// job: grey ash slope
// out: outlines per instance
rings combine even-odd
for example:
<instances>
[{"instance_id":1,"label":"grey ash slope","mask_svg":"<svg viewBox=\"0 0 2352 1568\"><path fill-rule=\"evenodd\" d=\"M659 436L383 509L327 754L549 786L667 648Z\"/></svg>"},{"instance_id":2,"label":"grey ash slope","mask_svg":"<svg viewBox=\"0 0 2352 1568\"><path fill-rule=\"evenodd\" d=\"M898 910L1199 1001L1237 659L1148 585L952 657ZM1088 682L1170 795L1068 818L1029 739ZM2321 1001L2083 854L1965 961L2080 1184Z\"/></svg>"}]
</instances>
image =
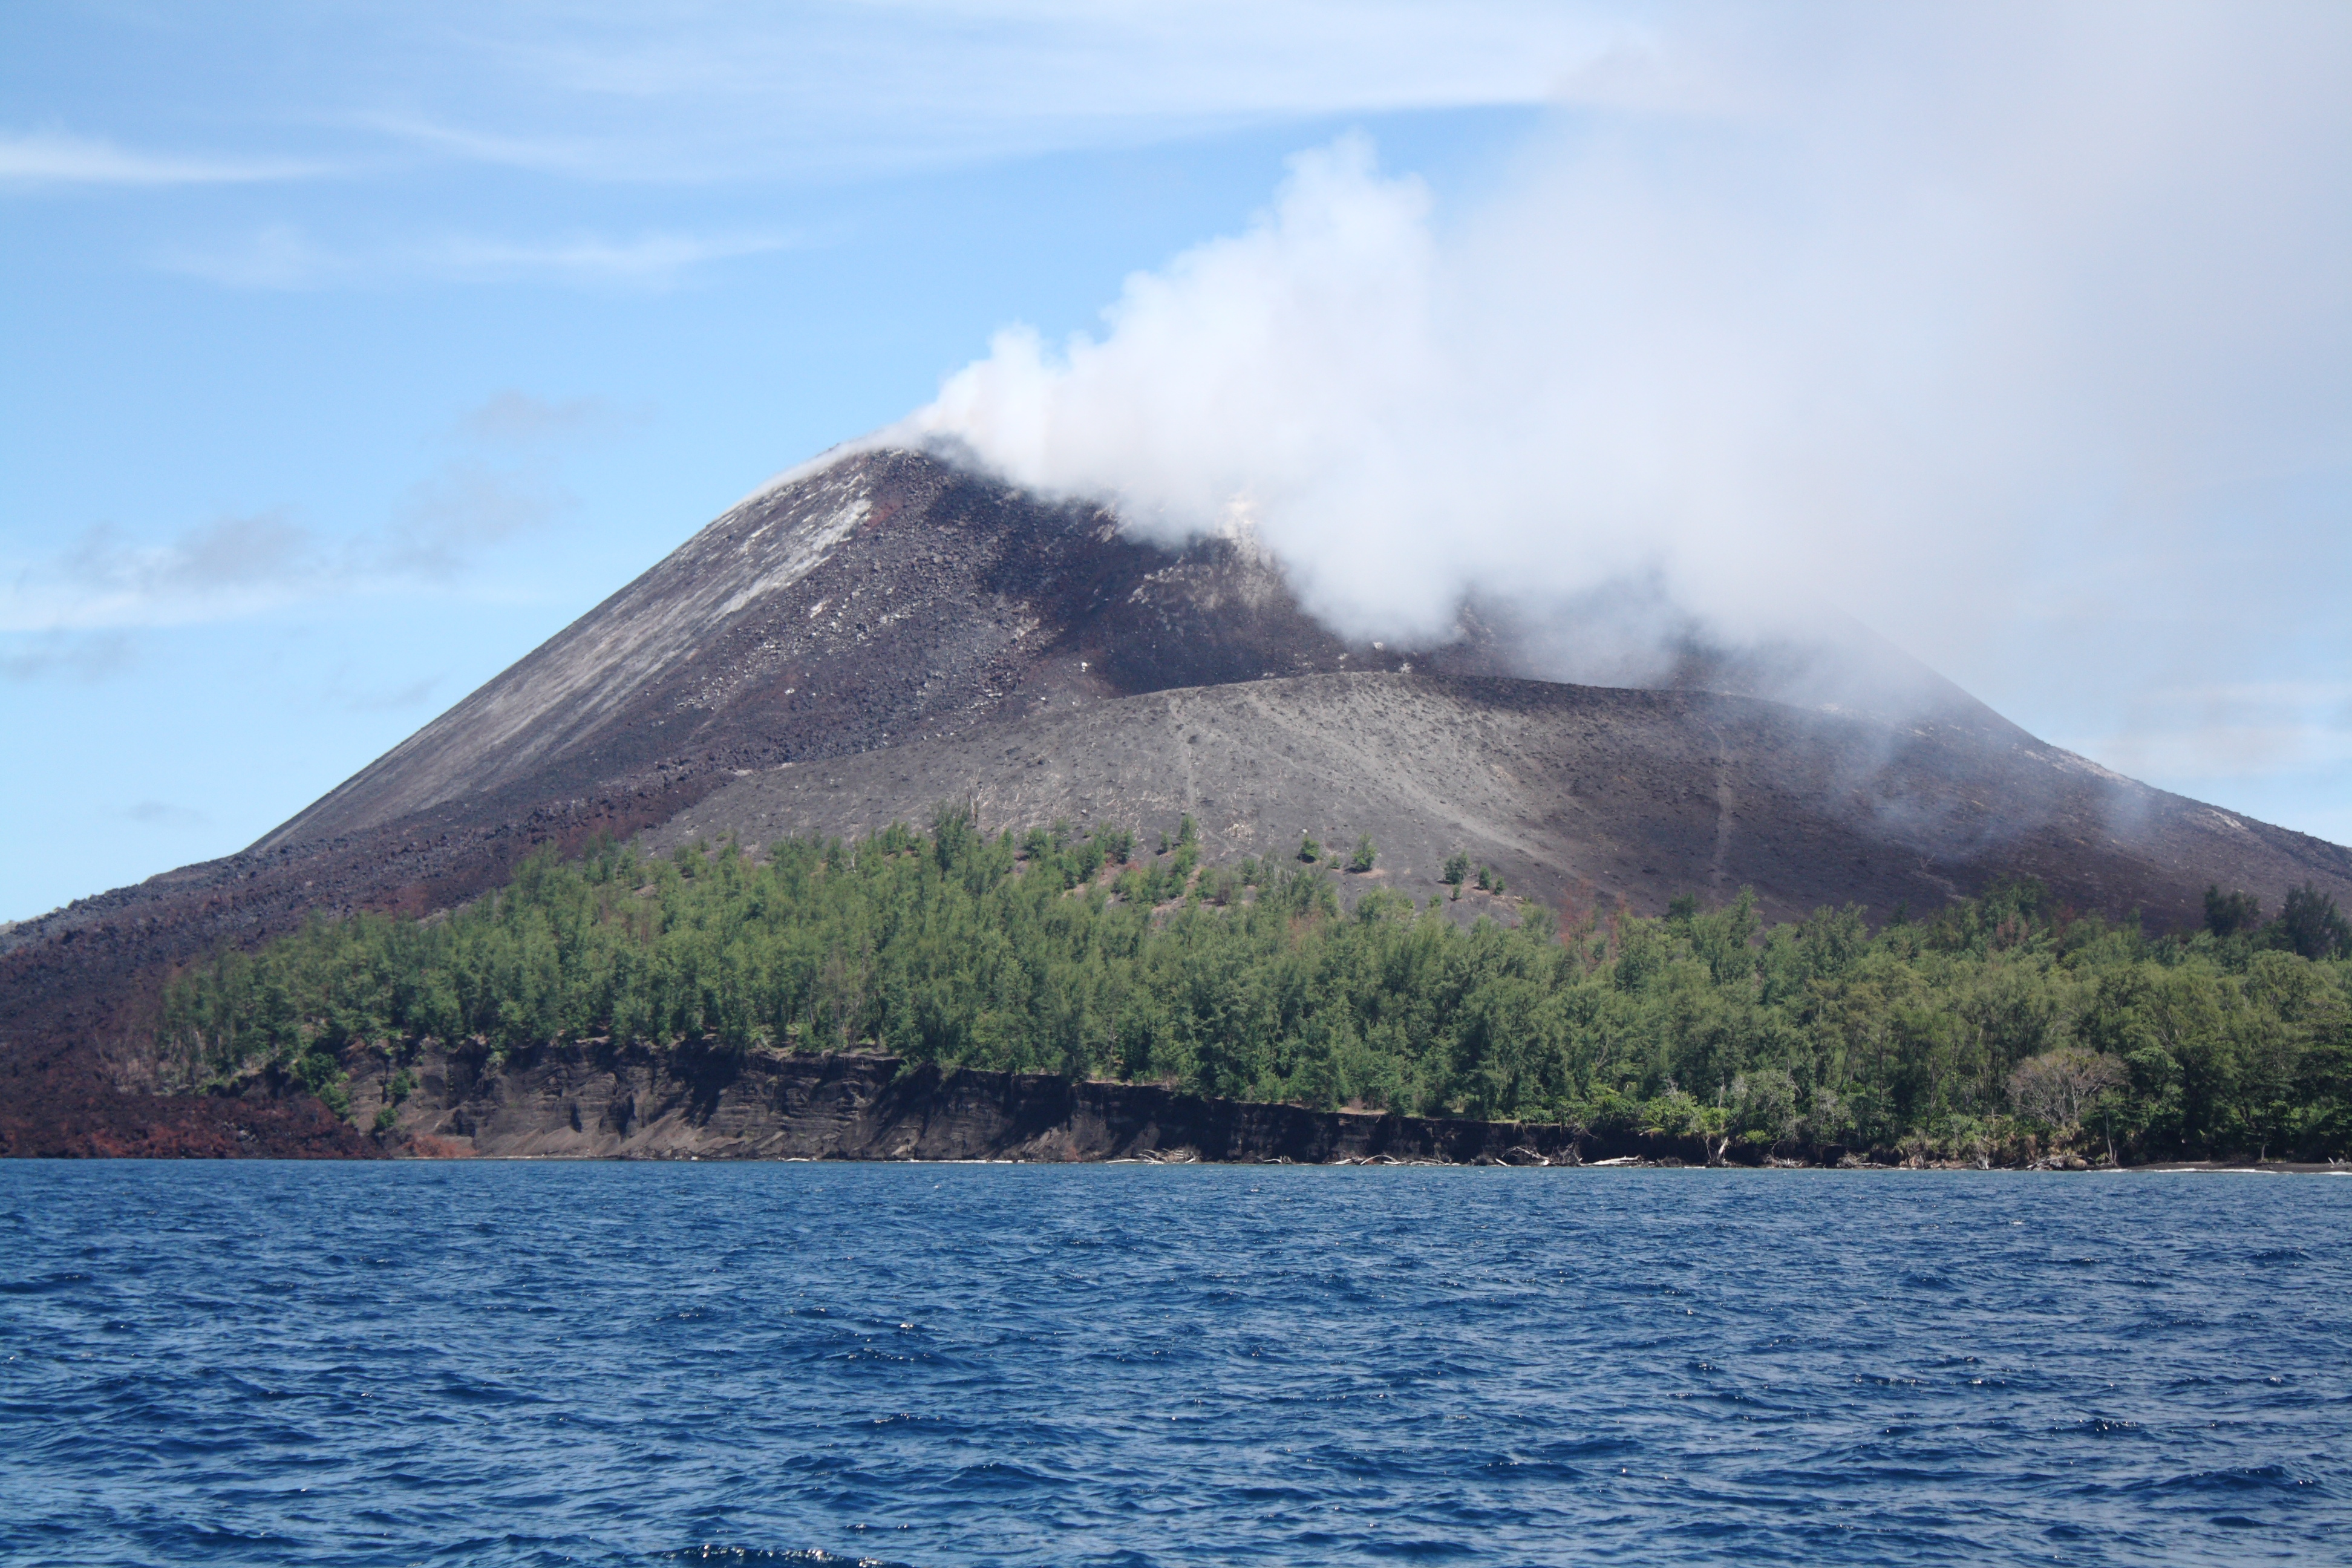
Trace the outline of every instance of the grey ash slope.
<instances>
[{"instance_id":1,"label":"grey ash slope","mask_svg":"<svg viewBox=\"0 0 2352 1568\"><path fill-rule=\"evenodd\" d=\"M996 714L1155 689L1378 663L1370 649L1352 649L1305 616L1270 563L1228 540L1172 552L1125 538L1108 515L1087 507L1047 504L909 452L860 454L733 508L648 572L261 842L262 851L350 835L408 818L465 818L492 809L885 746L908 738L955 732Z\"/></svg>"},{"instance_id":2,"label":"grey ash slope","mask_svg":"<svg viewBox=\"0 0 2352 1568\"><path fill-rule=\"evenodd\" d=\"M254 847L264 854L380 831L408 839L526 818L556 804L698 794L743 771L954 735L1010 717L1166 689L1325 672L1400 669L1513 677L1552 675L1543 629L1470 612L1448 645L1413 652L1345 642L1304 612L1277 566L1242 540L1208 539L1174 552L1122 534L1111 515L1089 507L1045 502L912 452L860 453L742 502L631 584ZM2032 742L1989 709L1895 650L1847 637L1848 647L1750 650L1736 656L1694 647L1657 683L1684 689L1819 698L1822 662L1836 665L1835 694L1852 706L1971 728L1995 747Z\"/></svg>"},{"instance_id":3,"label":"grey ash slope","mask_svg":"<svg viewBox=\"0 0 2352 1568\"><path fill-rule=\"evenodd\" d=\"M655 848L728 834L756 843L788 835L874 832L894 820L923 821L936 802L973 803L989 829L1066 820L1159 829L1193 815L1211 859L1265 855L1290 864L1303 831L1339 851L1369 833L1383 849L1378 871L1349 886L1391 885L1423 898L1438 890L1442 860L1458 848L1503 870L1513 890L1578 910L1621 905L1651 913L1681 891L1720 900L1752 886L1769 918L1797 918L1823 904L1863 903L1882 920L1900 902L1924 913L2001 875L2036 875L2078 908L2142 911L2163 925L2194 924L2205 883L2273 889L2308 879L2352 893L2352 854L2131 782L2017 731L1993 738L1970 721L1895 726L1744 697L1413 674L1330 674L1162 692L1008 721L957 737L766 771L731 783L647 836ZM1459 913L1495 907L1472 896Z\"/></svg>"}]
</instances>

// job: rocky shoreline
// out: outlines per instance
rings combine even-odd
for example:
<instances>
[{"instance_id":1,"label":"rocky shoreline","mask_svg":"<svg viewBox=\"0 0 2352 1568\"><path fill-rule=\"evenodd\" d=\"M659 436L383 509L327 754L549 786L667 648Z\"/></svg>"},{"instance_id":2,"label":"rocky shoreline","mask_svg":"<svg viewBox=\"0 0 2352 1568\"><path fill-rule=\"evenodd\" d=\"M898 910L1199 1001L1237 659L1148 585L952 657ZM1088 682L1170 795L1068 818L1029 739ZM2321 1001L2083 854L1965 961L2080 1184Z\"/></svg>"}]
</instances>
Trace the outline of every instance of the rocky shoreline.
<instances>
[{"instance_id":1,"label":"rocky shoreline","mask_svg":"<svg viewBox=\"0 0 2352 1568\"><path fill-rule=\"evenodd\" d=\"M498 1063L485 1054L425 1046L396 1063L373 1051L349 1064L352 1117L394 1157L696 1159L995 1160L1072 1162L1520 1164L1575 1163L1609 1155L1591 1135L1562 1127L1351 1112L1200 1097L1159 1085L1075 1080L1054 1075L950 1068L870 1053L732 1052L694 1044L664 1048L593 1040L546 1047ZM1696 1141L1654 1139L1647 1158L1699 1161Z\"/></svg>"},{"instance_id":2,"label":"rocky shoreline","mask_svg":"<svg viewBox=\"0 0 2352 1568\"><path fill-rule=\"evenodd\" d=\"M2095 1171L2116 1168L2064 1153L2031 1160L1932 1160L1897 1151L1736 1144L1713 1152L1694 1136L1348 1110L1206 1098L1163 1086L953 1068L866 1052L813 1054L727 1050L703 1041L662 1047L593 1040L551 1045L500 1060L482 1047L355 1047L346 1055L348 1121L274 1073L215 1094L163 1094L66 1080L0 1107L0 1157L882 1161L1312 1164L1361 1166L1696 1167L1709 1164L1783 1169ZM2163 1161L2128 1170L2352 1173L2352 1165Z\"/></svg>"},{"instance_id":3,"label":"rocky shoreline","mask_svg":"<svg viewBox=\"0 0 2352 1568\"><path fill-rule=\"evenodd\" d=\"M375 1152L395 1158L985 1161L1365 1165L1695 1166L1715 1163L1786 1168L1992 1168L1830 1147L1772 1151L1737 1145L1710 1161L1699 1139L1653 1132L1605 1132L1560 1125L1423 1117L1203 1098L1167 1087L938 1066L873 1053L733 1052L693 1043L666 1048L593 1040L546 1047L500 1062L479 1051L448 1051L429 1043L396 1062L378 1051L356 1052L349 1062L352 1120L375 1131ZM2058 1157L2019 1168L2094 1170L2088 1162Z\"/></svg>"}]
</instances>

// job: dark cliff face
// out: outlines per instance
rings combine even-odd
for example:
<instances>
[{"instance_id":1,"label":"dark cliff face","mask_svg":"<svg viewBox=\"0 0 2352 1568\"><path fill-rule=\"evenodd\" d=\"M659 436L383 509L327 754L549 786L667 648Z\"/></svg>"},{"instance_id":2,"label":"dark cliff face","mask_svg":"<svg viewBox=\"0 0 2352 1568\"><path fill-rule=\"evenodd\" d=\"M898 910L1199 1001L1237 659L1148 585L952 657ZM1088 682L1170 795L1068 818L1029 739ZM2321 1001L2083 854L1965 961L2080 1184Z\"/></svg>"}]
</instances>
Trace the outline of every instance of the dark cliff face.
<instances>
[{"instance_id":1,"label":"dark cliff face","mask_svg":"<svg viewBox=\"0 0 2352 1568\"><path fill-rule=\"evenodd\" d=\"M1366 1113L1322 1112L1297 1107L1203 1099L1153 1085L1077 1082L1048 1075L950 1068L879 1055L818 1055L622 1047L593 1041L544 1048L503 1064L426 1047L408 1066L415 1090L397 1102L388 1097L390 1068L378 1055L354 1055L352 1089L355 1111L370 1119L387 1105L395 1112L382 1146L394 1155L436 1157L1091 1161L1127 1158L1325 1163L1373 1159L1463 1163L1574 1163L1592 1140L1568 1128ZM1651 1153L1682 1154L1682 1140L1655 1140Z\"/></svg>"},{"instance_id":2,"label":"dark cliff face","mask_svg":"<svg viewBox=\"0 0 2352 1568\"><path fill-rule=\"evenodd\" d=\"M451 1158L1097 1162L1561 1166L1598 1163L1860 1165L1927 1163L1916 1154L1791 1142L1773 1147L1659 1131L1342 1110L1205 1098L1165 1087L957 1068L882 1055L730 1051L696 1041L661 1049L591 1040L541 1047L504 1062L412 1042L396 1099L390 1063L373 1048L349 1054L354 1110L367 1120L392 1113L368 1149L396 1158ZM2007 1163L2034 1159L2031 1143L1999 1152Z\"/></svg>"}]
</instances>

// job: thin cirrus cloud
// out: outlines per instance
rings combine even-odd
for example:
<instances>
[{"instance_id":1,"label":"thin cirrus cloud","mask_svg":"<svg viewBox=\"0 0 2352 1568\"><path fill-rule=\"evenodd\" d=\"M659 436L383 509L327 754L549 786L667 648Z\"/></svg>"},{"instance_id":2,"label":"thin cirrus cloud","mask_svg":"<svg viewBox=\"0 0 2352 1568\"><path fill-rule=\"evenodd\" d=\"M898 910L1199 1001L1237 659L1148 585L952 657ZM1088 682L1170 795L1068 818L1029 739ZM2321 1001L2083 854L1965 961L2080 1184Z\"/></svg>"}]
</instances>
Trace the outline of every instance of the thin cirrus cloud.
<instances>
[{"instance_id":1,"label":"thin cirrus cloud","mask_svg":"<svg viewBox=\"0 0 2352 1568\"><path fill-rule=\"evenodd\" d=\"M457 582L484 551L544 528L577 503L555 479L554 455L564 440L623 427L630 421L597 398L543 401L510 390L466 413L449 432L458 450L406 491L383 526L338 538L278 510L216 518L157 542L104 523L86 530L62 550L0 570L0 632L17 639L0 658L0 675L15 680L65 676L99 679L129 664L127 632L249 618L301 603Z\"/></svg>"},{"instance_id":2,"label":"thin cirrus cloud","mask_svg":"<svg viewBox=\"0 0 2352 1568\"><path fill-rule=\"evenodd\" d=\"M233 243L206 247L174 245L154 258L162 269L244 289L287 290L410 281L475 283L530 282L657 291L681 286L696 269L713 263L795 248L803 242L795 235L772 231L706 235L655 232L623 239L586 234L535 241L458 235L367 247L324 246L293 225L271 225Z\"/></svg>"},{"instance_id":3,"label":"thin cirrus cloud","mask_svg":"<svg viewBox=\"0 0 2352 1568\"><path fill-rule=\"evenodd\" d=\"M2196 682L2154 689L2135 705L2130 726L2101 740L2100 752L2116 758L2117 766L2164 775L2233 781L2257 779L2285 771L2338 766L2352 762L2352 680L2284 680L2263 682Z\"/></svg>"},{"instance_id":4,"label":"thin cirrus cloud","mask_svg":"<svg viewBox=\"0 0 2352 1568\"><path fill-rule=\"evenodd\" d=\"M581 436L606 433L638 422L643 413L625 414L602 398L580 397L549 402L510 389L499 394L459 419L455 429L461 438L478 442L525 446Z\"/></svg>"},{"instance_id":5,"label":"thin cirrus cloud","mask_svg":"<svg viewBox=\"0 0 2352 1568\"><path fill-rule=\"evenodd\" d=\"M535 475L503 472L471 459L457 459L412 489L390 526L339 540L277 512L215 519L160 542L141 541L110 525L95 525L48 558L26 563L0 588L0 633L48 639L7 655L0 669L16 679L58 674L97 678L121 668L123 662L58 638L246 620L298 604L421 585L446 584L457 579L481 550L546 524L572 500Z\"/></svg>"},{"instance_id":6,"label":"thin cirrus cloud","mask_svg":"<svg viewBox=\"0 0 2352 1568\"><path fill-rule=\"evenodd\" d=\"M145 826L178 828L207 826L210 820L206 814L199 810L173 803L150 798L141 800L121 810L118 815L123 819Z\"/></svg>"},{"instance_id":7,"label":"thin cirrus cloud","mask_svg":"<svg viewBox=\"0 0 2352 1568\"><path fill-rule=\"evenodd\" d=\"M60 677L85 683L97 682L124 671L132 662L130 637L121 633L79 636L54 629L0 654L0 680L25 681Z\"/></svg>"},{"instance_id":8,"label":"thin cirrus cloud","mask_svg":"<svg viewBox=\"0 0 2352 1568\"><path fill-rule=\"evenodd\" d=\"M331 174L370 182L441 165L500 169L562 181L699 185L882 175L1320 116L1549 102L1566 82L1646 39L1646 5L1376 0L1271 5L1217 0L1170 5L965 4L951 0L774 6L724 0L687 9L616 6L497 10L437 3L338 16L334 48L307 53L295 71L278 42L289 28L316 26L310 9L263 1L210 18L199 46L167 16L112 30L68 30L57 50L107 86L72 100L85 115L110 101L117 127L227 121L332 156L245 157L131 147L56 127L0 136L0 185L220 184Z\"/></svg>"},{"instance_id":9,"label":"thin cirrus cloud","mask_svg":"<svg viewBox=\"0 0 2352 1568\"><path fill-rule=\"evenodd\" d=\"M415 153L457 163L481 164L553 175L589 176L612 171L614 150L601 141L574 134L540 132L506 133L478 130L462 122L435 119L406 110L393 112L368 110L348 117L352 129L388 140Z\"/></svg>"},{"instance_id":10,"label":"thin cirrus cloud","mask_svg":"<svg viewBox=\"0 0 2352 1568\"><path fill-rule=\"evenodd\" d=\"M1305 117L1434 108L1542 104L1568 79L1644 37L1624 7L1466 1L1444 6L1388 0L1272 6L1225 0L1172 5L1024 4L980 5L931 2L876 5L705 5L688 15L614 9L575 15L555 28L536 15L409 16L402 43L436 58L431 94L353 113L349 123L432 155L580 178L700 184L734 179L878 174Z\"/></svg>"},{"instance_id":11,"label":"thin cirrus cloud","mask_svg":"<svg viewBox=\"0 0 2352 1568\"><path fill-rule=\"evenodd\" d=\"M334 587L350 574L333 549L315 531L278 512L215 519L161 542L137 540L117 527L102 523L86 530L64 549L45 559L25 563L0 589L0 631L54 638L64 635L175 626L238 618ZM25 675L47 673L47 666L25 668Z\"/></svg>"},{"instance_id":12,"label":"thin cirrus cloud","mask_svg":"<svg viewBox=\"0 0 2352 1568\"><path fill-rule=\"evenodd\" d=\"M876 118L918 109L955 115L984 108L992 117L1279 111L1412 103L1528 100L1547 92L1558 69L1629 35L1622 7L1505 0L1349 0L1269 5L1255 0L1209 0L1152 5L1027 0L982 5L939 0L901 0L901 4L799 7L787 17L768 5L709 5L682 25L673 12L615 12L557 31L518 20L503 33L478 26L469 35L476 57L509 85L619 102L770 98L782 87L801 89L814 111L863 103Z\"/></svg>"},{"instance_id":13,"label":"thin cirrus cloud","mask_svg":"<svg viewBox=\"0 0 2352 1568\"><path fill-rule=\"evenodd\" d=\"M619 241L592 235L551 241L521 242L456 237L413 253L419 269L455 279L491 281L513 278L549 278L583 283L664 287L678 281L688 270L710 262L772 253L795 247L801 241L790 233L768 232L708 235L656 233Z\"/></svg>"},{"instance_id":14,"label":"thin cirrus cloud","mask_svg":"<svg viewBox=\"0 0 2352 1568\"><path fill-rule=\"evenodd\" d=\"M109 140L76 135L58 130L26 132L0 132L0 187L107 186L163 186L245 184L314 177L330 172L329 164L303 160L240 158L145 152L125 148Z\"/></svg>"},{"instance_id":15,"label":"thin cirrus cloud","mask_svg":"<svg viewBox=\"0 0 2352 1568\"><path fill-rule=\"evenodd\" d=\"M533 458L519 465L497 466L476 456L456 458L410 489L391 529L361 548L371 566L409 578L444 584L455 582L480 550L538 530L577 505L576 499L555 483L543 459Z\"/></svg>"},{"instance_id":16,"label":"thin cirrus cloud","mask_svg":"<svg viewBox=\"0 0 2352 1568\"><path fill-rule=\"evenodd\" d=\"M395 712L414 709L424 703L444 679L438 673L387 686L355 683L349 669L339 671L329 684L328 700L347 711L356 713Z\"/></svg>"}]
</instances>

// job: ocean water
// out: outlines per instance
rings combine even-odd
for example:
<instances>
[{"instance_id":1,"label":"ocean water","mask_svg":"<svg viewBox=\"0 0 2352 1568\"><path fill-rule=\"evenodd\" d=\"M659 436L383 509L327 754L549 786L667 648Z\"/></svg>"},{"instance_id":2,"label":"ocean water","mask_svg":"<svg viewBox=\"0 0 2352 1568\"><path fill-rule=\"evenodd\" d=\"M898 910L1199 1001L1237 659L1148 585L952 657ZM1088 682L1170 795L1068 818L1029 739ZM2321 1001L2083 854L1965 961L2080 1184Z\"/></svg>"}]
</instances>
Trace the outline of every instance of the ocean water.
<instances>
[{"instance_id":1,"label":"ocean water","mask_svg":"<svg viewBox=\"0 0 2352 1568\"><path fill-rule=\"evenodd\" d=\"M2352 1179L2203 1175L949 1165L0 1163L0 1563L655 1564L675 1563L981 1564L2352 1562Z\"/></svg>"}]
</instances>

